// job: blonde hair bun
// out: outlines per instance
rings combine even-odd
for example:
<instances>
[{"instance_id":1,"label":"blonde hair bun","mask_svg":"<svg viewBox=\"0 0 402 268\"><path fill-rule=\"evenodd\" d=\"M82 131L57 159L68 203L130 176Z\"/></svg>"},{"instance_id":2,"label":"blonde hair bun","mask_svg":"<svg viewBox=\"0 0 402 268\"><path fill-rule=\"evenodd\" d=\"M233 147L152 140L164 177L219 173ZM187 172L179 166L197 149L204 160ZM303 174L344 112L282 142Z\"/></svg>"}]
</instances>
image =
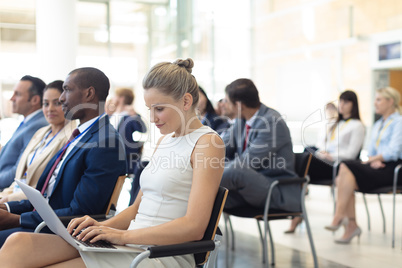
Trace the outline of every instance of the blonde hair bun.
<instances>
[{"instance_id":1,"label":"blonde hair bun","mask_svg":"<svg viewBox=\"0 0 402 268\"><path fill-rule=\"evenodd\" d=\"M194 65L194 63L192 59L190 58L185 59L187 60L178 59L172 63L179 65L177 66L183 67L190 73L192 73L192 69Z\"/></svg>"}]
</instances>

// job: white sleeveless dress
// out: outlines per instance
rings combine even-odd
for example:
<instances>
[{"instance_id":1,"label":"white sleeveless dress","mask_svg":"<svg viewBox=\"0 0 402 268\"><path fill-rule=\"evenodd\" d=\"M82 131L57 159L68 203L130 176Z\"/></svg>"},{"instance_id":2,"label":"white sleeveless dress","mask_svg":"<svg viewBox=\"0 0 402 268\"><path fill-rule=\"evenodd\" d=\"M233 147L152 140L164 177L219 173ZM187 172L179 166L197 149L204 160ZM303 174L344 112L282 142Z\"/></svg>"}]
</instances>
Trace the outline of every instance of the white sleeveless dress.
<instances>
[{"instance_id":1,"label":"white sleeveless dress","mask_svg":"<svg viewBox=\"0 0 402 268\"><path fill-rule=\"evenodd\" d=\"M215 133L211 128L204 126L186 135L174 138L172 133L164 137L158 146L148 165L143 171L140 178L140 183L143 194L136 218L130 223L129 230L138 229L159 225L181 217L185 216L192 184L193 170L190 162L192 153L196 144L200 137L208 133ZM81 252L80 253L87 267L92 268L105 267L128 267L132 261L138 254L134 253L113 253ZM195 267L194 256L192 254L182 256L159 258L161 259L149 259L142 261L140 267L162 268L179 267Z\"/></svg>"}]
</instances>

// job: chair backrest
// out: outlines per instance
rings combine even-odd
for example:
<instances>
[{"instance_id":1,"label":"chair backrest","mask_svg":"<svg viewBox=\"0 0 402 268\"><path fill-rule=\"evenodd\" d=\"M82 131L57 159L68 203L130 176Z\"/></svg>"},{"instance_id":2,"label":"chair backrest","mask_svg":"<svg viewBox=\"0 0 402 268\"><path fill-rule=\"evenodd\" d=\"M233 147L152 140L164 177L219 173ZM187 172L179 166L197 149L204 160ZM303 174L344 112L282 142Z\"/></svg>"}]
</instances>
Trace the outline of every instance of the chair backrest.
<instances>
[{"instance_id":1,"label":"chair backrest","mask_svg":"<svg viewBox=\"0 0 402 268\"><path fill-rule=\"evenodd\" d=\"M217 231L218 226L221 214L223 210L226 200L229 191L225 188L221 186L220 186L217 193L213 207L210 219L202 240L200 241L213 240ZM205 253L200 253L194 254L196 264L201 265L205 263L208 259L209 255L210 252L203 252Z\"/></svg>"},{"instance_id":2,"label":"chair backrest","mask_svg":"<svg viewBox=\"0 0 402 268\"><path fill-rule=\"evenodd\" d=\"M307 176L311 162L312 154L308 152L304 152L302 153L295 153L295 170L298 176L303 178Z\"/></svg>"},{"instance_id":3,"label":"chair backrest","mask_svg":"<svg viewBox=\"0 0 402 268\"><path fill-rule=\"evenodd\" d=\"M108 215L111 209L114 210L116 210L117 204L122 188L122 187L127 176L126 175L122 175L120 176L119 176L116 182L113 192L106 210L106 215Z\"/></svg>"}]
</instances>

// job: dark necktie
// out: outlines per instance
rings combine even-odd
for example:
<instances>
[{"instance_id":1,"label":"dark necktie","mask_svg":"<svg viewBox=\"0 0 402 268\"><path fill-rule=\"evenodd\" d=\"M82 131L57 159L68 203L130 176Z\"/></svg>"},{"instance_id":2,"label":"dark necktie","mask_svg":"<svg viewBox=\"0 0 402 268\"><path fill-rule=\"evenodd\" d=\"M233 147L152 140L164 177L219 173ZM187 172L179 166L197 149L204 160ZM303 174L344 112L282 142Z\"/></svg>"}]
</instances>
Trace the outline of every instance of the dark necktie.
<instances>
[{"instance_id":1,"label":"dark necktie","mask_svg":"<svg viewBox=\"0 0 402 268\"><path fill-rule=\"evenodd\" d=\"M45 183L44 183L41 191L42 195L44 194L48 186L50 179L52 176L54 171L61 160L66 151L68 147L69 146L65 146L63 150L55 161L52 167L49 172L47 177ZM75 129L66 144L67 145L73 140L80 134L80 132L77 127L77 129Z\"/></svg>"},{"instance_id":2,"label":"dark necktie","mask_svg":"<svg viewBox=\"0 0 402 268\"><path fill-rule=\"evenodd\" d=\"M246 131L245 138L243 146L243 151L246 149L248 141L249 131L251 127L250 125L246 124Z\"/></svg>"}]
</instances>

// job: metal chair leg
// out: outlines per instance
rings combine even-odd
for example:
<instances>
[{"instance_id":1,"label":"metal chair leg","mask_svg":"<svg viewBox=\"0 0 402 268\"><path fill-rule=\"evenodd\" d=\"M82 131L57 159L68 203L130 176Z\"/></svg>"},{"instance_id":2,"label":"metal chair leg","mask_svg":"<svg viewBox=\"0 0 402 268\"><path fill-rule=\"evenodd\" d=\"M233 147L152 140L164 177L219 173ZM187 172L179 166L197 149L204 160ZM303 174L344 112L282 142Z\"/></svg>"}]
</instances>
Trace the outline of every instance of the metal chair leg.
<instances>
[{"instance_id":1,"label":"metal chair leg","mask_svg":"<svg viewBox=\"0 0 402 268\"><path fill-rule=\"evenodd\" d=\"M310 244L311 249L313 257L314 265L315 268L318 268L318 261L314 243L310 226L309 222L305 205L305 197L303 194L303 190L304 192L307 186L307 184L306 183L303 187L303 189L301 199L302 217L304 219Z\"/></svg>"},{"instance_id":2,"label":"metal chair leg","mask_svg":"<svg viewBox=\"0 0 402 268\"><path fill-rule=\"evenodd\" d=\"M272 234L270 227L269 222L267 223L268 229L268 231L267 229L269 235L271 251L271 259L272 259L271 263L274 267L275 263L275 249L273 241Z\"/></svg>"},{"instance_id":3,"label":"metal chair leg","mask_svg":"<svg viewBox=\"0 0 402 268\"><path fill-rule=\"evenodd\" d=\"M264 266L265 268L269 268L269 257L267 247L268 247L267 242L267 232L270 236L270 240L272 244L272 240L271 233L268 231L269 229L268 221L266 217L264 217L264 231L263 252L263 257L265 254L265 261Z\"/></svg>"},{"instance_id":4,"label":"metal chair leg","mask_svg":"<svg viewBox=\"0 0 402 268\"><path fill-rule=\"evenodd\" d=\"M332 171L332 181L331 190L333 201L333 213L335 216L336 210L336 205L335 188L335 184L337 172L337 170L339 163L336 161L333 166Z\"/></svg>"},{"instance_id":5,"label":"metal chair leg","mask_svg":"<svg viewBox=\"0 0 402 268\"><path fill-rule=\"evenodd\" d=\"M336 208L336 204L335 189L335 185L333 185L335 184L331 185L331 191L333 202L333 213L335 216Z\"/></svg>"},{"instance_id":6,"label":"metal chair leg","mask_svg":"<svg viewBox=\"0 0 402 268\"><path fill-rule=\"evenodd\" d=\"M224 213L223 214L224 218L225 230L225 258L226 268L229 268L229 236L228 223L230 219L228 214ZM233 240L233 237L232 238Z\"/></svg>"},{"instance_id":7,"label":"metal chair leg","mask_svg":"<svg viewBox=\"0 0 402 268\"><path fill-rule=\"evenodd\" d=\"M267 249L265 247L264 240L264 236L262 231L261 228L259 221L260 220L256 220L257 225L260 236L260 239L262 247L262 263L266 263L266 255L267 253L266 254Z\"/></svg>"},{"instance_id":8,"label":"metal chair leg","mask_svg":"<svg viewBox=\"0 0 402 268\"><path fill-rule=\"evenodd\" d=\"M214 238L215 244L216 246L214 250L210 252L210 255L207 261L204 265L203 268L213 268L218 267L217 264L219 248L223 239L221 235L215 235L215 240Z\"/></svg>"},{"instance_id":9,"label":"metal chair leg","mask_svg":"<svg viewBox=\"0 0 402 268\"><path fill-rule=\"evenodd\" d=\"M368 228L369 232L371 230L370 217L369 210L367 204L366 198L364 192L363 194L363 200L365 205L367 216Z\"/></svg>"},{"instance_id":10,"label":"metal chair leg","mask_svg":"<svg viewBox=\"0 0 402 268\"><path fill-rule=\"evenodd\" d=\"M393 217L392 241L392 248L396 247L395 246L395 217L396 199L396 189L398 181L399 171L401 170L402 166L402 164L399 164L396 168L395 166L394 172L393 191Z\"/></svg>"},{"instance_id":11,"label":"metal chair leg","mask_svg":"<svg viewBox=\"0 0 402 268\"><path fill-rule=\"evenodd\" d=\"M228 215L228 220L230 229L231 237L232 237L231 244L231 250L234 251L235 249L235 236L233 226L230 218Z\"/></svg>"},{"instance_id":12,"label":"metal chair leg","mask_svg":"<svg viewBox=\"0 0 402 268\"><path fill-rule=\"evenodd\" d=\"M379 203L382 216L383 220L383 232L385 235L386 231L386 223L385 216L383 208L382 203L380 196L380 194L377 195Z\"/></svg>"},{"instance_id":13,"label":"metal chair leg","mask_svg":"<svg viewBox=\"0 0 402 268\"><path fill-rule=\"evenodd\" d=\"M396 198L396 193L394 188L393 197L393 215L392 232L392 248L396 247L395 246L395 214Z\"/></svg>"}]
</instances>

